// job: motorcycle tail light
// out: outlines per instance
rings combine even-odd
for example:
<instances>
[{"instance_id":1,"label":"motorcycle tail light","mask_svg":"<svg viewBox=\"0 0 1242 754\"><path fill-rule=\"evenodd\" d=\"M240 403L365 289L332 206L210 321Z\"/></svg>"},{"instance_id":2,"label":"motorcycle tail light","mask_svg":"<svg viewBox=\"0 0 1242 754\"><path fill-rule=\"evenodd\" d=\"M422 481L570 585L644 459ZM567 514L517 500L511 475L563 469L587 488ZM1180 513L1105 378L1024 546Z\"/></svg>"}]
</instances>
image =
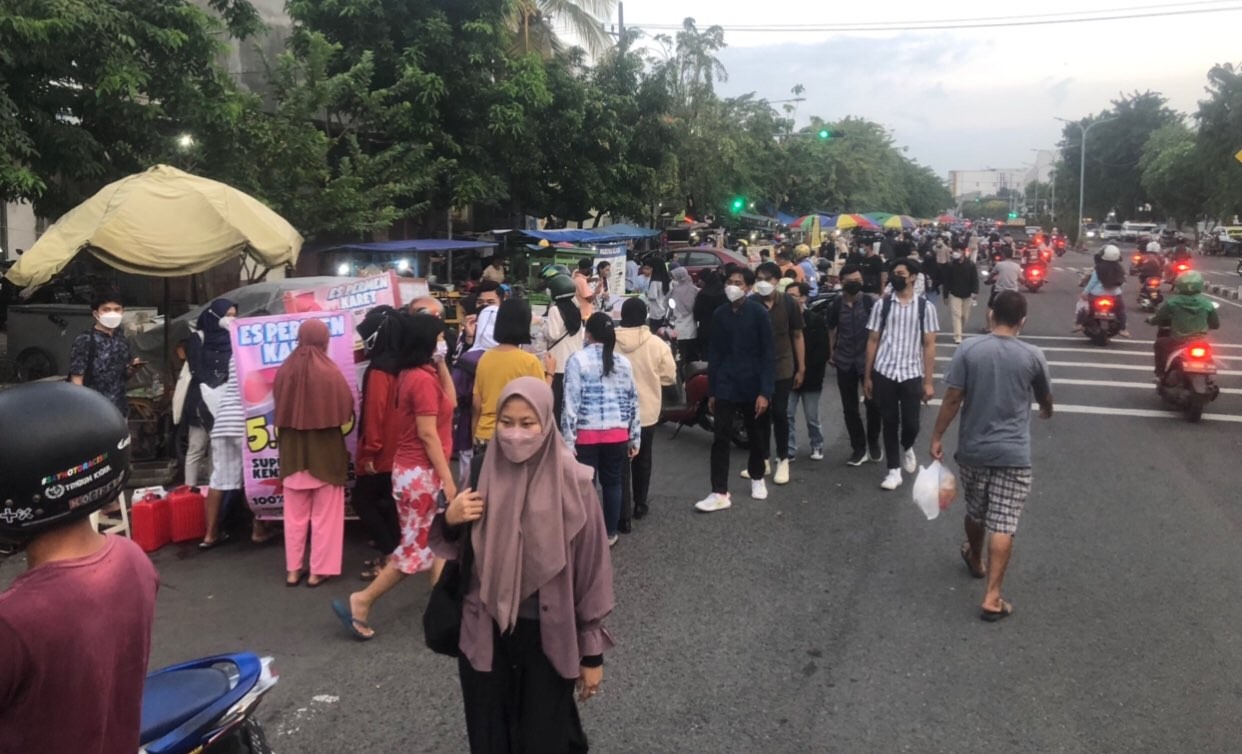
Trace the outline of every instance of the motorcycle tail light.
<instances>
[{"instance_id":1,"label":"motorcycle tail light","mask_svg":"<svg viewBox=\"0 0 1242 754\"><path fill-rule=\"evenodd\" d=\"M1176 270L1180 273L1189 270L1189 265L1183 263L1176 266Z\"/></svg>"},{"instance_id":2,"label":"motorcycle tail light","mask_svg":"<svg viewBox=\"0 0 1242 754\"><path fill-rule=\"evenodd\" d=\"M1141 255L1137 254L1136 254L1132 256L1132 262L1136 264L1138 264L1139 263L1141 259Z\"/></svg>"},{"instance_id":3,"label":"motorcycle tail light","mask_svg":"<svg viewBox=\"0 0 1242 754\"><path fill-rule=\"evenodd\" d=\"M1206 344L1194 344L1189 349L1189 353L1192 358L1197 359L1204 359L1208 357L1210 350Z\"/></svg>"},{"instance_id":4,"label":"motorcycle tail light","mask_svg":"<svg viewBox=\"0 0 1242 754\"><path fill-rule=\"evenodd\" d=\"M1147 286L1154 288L1158 288L1161 283L1161 279L1157 277L1149 277L1146 282Z\"/></svg>"},{"instance_id":5,"label":"motorcycle tail light","mask_svg":"<svg viewBox=\"0 0 1242 754\"><path fill-rule=\"evenodd\" d=\"M1094 300L1094 305L1096 309L1107 310L1113 308L1114 304L1114 300L1110 297L1101 297Z\"/></svg>"}]
</instances>

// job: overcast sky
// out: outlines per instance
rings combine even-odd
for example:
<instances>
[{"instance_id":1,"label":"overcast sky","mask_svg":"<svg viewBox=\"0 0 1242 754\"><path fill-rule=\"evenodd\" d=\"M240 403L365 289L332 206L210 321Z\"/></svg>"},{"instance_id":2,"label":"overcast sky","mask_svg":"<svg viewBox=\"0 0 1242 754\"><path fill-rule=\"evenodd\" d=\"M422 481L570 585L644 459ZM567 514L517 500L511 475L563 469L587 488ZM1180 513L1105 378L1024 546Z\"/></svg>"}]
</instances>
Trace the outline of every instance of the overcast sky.
<instances>
[{"instance_id":1,"label":"overcast sky","mask_svg":"<svg viewBox=\"0 0 1242 754\"><path fill-rule=\"evenodd\" d=\"M797 104L800 123L813 114L832 120L848 115L862 116L888 126L910 155L945 176L950 169L1018 167L1035 159L1034 148L1052 148L1059 139L1061 126L1052 116L1075 118L1103 109L1121 92L1150 89L1162 92L1179 111L1192 112L1203 95L1207 69L1217 62L1242 63L1242 3L1235 0L1189 4L1183 0L1164 4L1164 8L1234 7L1240 10L1194 15L1024 27L870 33L784 33L728 31L729 26L946 20L1023 15L1032 5L965 0L940 3L939 15L923 0L883 0L849 5L808 0L766 0L759 2L708 0L624 0L626 26L680 24L685 17L694 17L700 27L724 25L728 47L721 56L730 78L717 90L726 97L753 91L771 100L788 98L793 85L804 85L806 102ZM1161 7L1153 0L1042 0L1038 4L1045 13Z\"/></svg>"}]
</instances>

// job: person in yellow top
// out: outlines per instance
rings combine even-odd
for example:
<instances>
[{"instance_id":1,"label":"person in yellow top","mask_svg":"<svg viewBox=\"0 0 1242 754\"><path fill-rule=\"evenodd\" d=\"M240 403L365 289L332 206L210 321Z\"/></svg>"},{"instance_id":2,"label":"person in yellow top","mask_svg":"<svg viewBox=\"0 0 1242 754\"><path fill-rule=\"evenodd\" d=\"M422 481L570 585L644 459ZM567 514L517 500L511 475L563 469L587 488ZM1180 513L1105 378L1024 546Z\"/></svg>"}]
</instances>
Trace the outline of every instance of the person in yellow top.
<instances>
[{"instance_id":1,"label":"person in yellow top","mask_svg":"<svg viewBox=\"0 0 1242 754\"><path fill-rule=\"evenodd\" d=\"M475 419L473 433L476 456L493 437L499 397L509 382L523 376L532 376L550 382L555 370L554 360L547 355L541 363L539 358L521 349L522 345L531 343L532 310L524 300L509 299L500 303L493 336L498 345L488 350L478 361L474 384L472 415Z\"/></svg>"}]
</instances>

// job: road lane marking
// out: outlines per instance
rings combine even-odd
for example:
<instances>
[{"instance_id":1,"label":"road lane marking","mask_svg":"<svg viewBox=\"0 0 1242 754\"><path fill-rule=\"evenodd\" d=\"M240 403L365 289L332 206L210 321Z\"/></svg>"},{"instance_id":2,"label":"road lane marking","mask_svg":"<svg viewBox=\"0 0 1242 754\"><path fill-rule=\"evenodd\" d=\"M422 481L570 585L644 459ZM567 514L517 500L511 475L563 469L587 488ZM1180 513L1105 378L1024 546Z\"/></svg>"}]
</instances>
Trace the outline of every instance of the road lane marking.
<instances>
[{"instance_id":1,"label":"road lane marking","mask_svg":"<svg viewBox=\"0 0 1242 754\"><path fill-rule=\"evenodd\" d=\"M1242 308L1242 304L1210 294L1203 294L1212 299L1235 307Z\"/></svg>"},{"instance_id":2,"label":"road lane marking","mask_svg":"<svg viewBox=\"0 0 1242 754\"><path fill-rule=\"evenodd\" d=\"M1088 348L1042 347L1041 352L1061 352L1091 354L1098 354L1104 356L1129 356L1146 358L1150 359L1155 358L1150 350L1146 351L1140 351L1113 349L1104 350ZM1242 356L1217 356L1217 360L1228 361L1242 361Z\"/></svg>"},{"instance_id":3,"label":"road lane marking","mask_svg":"<svg viewBox=\"0 0 1242 754\"><path fill-rule=\"evenodd\" d=\"M1054 388L1059 385L1140 389L1155 392L1154 382L1133 382L1106 380L1094 380L1059 378L1053 378L1053 384ZM1242 388L1221 388L1220 393L1231 395L1242 395ZM933 375L934 379L943 380L945 374L938 373Z\"/></svg>"},{"instance_id":4,"label":"road lane marking","mask_svg":"<svg viewBox=\"0 0 1242 754\"><path fill-rule=\"evenodd\" d=\"M1150 353L1150 351L1124 351L1122 347L1128 345L1153 345L1154 340L1146 340L1118 338L1110 342L1110 347L1095 349L1088 348L1078 349L1084 351L1100 353L1122 352L1129 353ZM1018 339L1024 341L1037 340L1060 341L1071 341L1084 344L1088 342L1085 336L1057 336L1021 335ZM1219 343L1211 340L1213 348L1221 348L1242 349L1242 344ZM939 333L938 337L950 338L950 342L938 343L936 344L948 346L957 344L951 343L952 333ZM972 334L963 336L967 339L985 336L979 334ZM1041 350L1052 350L1045 348L1041 346Z\"/></svg>"},{"instance_id":5,"label":"road lane marking","mask_svg":"<svg viewBox=\"0 0 1242 754\"><path fill-rule=\"evenodd\" d=\"M1164 418L1185 420L1184 413L1175 411L1119 408L1066 404L1054 404L1054 413L1082 414L1106 416L1117 416L1147 418ZM1201 418L1205 421L1210 421L1236 423L1242 423L1242 415L1216 414L1205 414ZM932 399L927 405L938 406L942 403L942 399ZM1039 411L1039 404L1030 404L1033 411ZM1054 387L1057 382L1054 378Z\"/></svg>"},{"instance_id":6,"label":"road lane marking","mask_svg":"<svg viewBox=\"0 0 1242 754\"><path fill-rule=\"evenodd\" d=\"M1150 365L1108 364L1101 363L1080 362L1048 361L1049 366L1119 370L1152 372L1154 368ZM1218 370L1217 375L1234 376L1242 376L1242 370ZM937 356L934 360L948 362L953 358Z\"/></svg>"}]
</instances>

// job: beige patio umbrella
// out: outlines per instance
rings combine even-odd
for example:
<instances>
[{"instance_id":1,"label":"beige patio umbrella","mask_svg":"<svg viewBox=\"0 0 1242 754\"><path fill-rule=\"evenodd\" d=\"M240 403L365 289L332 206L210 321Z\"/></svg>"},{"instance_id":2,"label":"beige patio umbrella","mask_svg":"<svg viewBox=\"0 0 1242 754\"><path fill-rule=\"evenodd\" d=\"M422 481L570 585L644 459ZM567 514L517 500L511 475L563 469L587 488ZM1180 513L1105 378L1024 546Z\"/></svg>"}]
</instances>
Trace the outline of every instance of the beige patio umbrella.
<instances>
[{"instance_id":1,"label":"beige patio umbrella","mask_svg":"<svg viewBox=\"0 0 1242 754\"><path fill-rule=\"evenodd\" d=\"M159 165L108 185L62 217L18 260L5 277L21 288L43 285L68 265L79 252L85 249L108 265L125 272L162 277L174 277L200 273L246 253L268 268L295 264L303 242L301 235L283 218L256 199L225 184L196 176L166 165Z\"/></svg>"}]
</instances>

